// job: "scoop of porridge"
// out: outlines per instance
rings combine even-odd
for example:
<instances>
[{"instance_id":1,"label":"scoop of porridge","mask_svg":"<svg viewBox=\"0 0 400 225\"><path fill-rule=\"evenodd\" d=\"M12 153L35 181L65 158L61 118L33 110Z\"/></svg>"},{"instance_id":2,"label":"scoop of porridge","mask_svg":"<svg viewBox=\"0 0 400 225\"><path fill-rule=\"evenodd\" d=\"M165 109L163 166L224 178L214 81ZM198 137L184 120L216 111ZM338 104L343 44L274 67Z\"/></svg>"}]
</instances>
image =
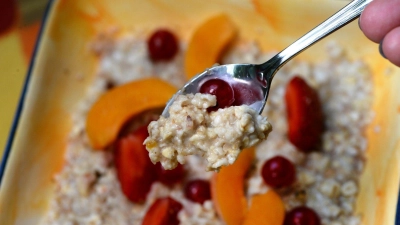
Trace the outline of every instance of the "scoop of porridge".
<instances>
[{"instance_id":1,"label":"scoop of porridge","mask_svg":"<svg viewBox=\"0 0 400 225\"><path fill-rule=\"evenodd\" d=\"M144 143L149 153L150 158L153 163L160 162L165 169L172 169L176 167L178 163L185 164L185 156L192 155L199 155L203 157L208 161L207 170L215 170L223 166L232 164L236 159L241 150L255 145L261 141L266 139L272 128L266 117L260 115L247 105L229 107L212 112L207 111L208 108L216 105L216 98L214 95L197 93L197 94L182 95L178 97L170 108L169 114L169 118L161 117L158 121L154 121L150 123L148 128L149 136Z\"/></svg>"}]
</instances>

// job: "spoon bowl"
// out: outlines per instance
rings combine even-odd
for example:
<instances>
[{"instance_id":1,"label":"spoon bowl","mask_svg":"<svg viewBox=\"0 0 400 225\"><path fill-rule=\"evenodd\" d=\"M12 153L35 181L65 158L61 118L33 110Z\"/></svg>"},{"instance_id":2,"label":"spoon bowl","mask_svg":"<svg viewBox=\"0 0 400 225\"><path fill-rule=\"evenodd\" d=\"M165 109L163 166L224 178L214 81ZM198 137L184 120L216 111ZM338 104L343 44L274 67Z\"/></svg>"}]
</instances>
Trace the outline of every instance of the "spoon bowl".
<instances>
[{"instance_id":1,"label":"spoon bowl","mask_svg":"<svg viewBox=\"0 0 400 225\"><path fill-rule=\"evenodd\" d=\"M179 95L192 94L200 93L200 87L207 81L211 79L221 79L227 82L234 87L238 87L239 91L251 91L251 97L245 103L261 114L263 109L269 92L270 80L265 80L263 75L259 72L259 65L251 64L229 64L227 65L222 65L213 67L196 76L182 87L168 102L161 116L168 117L169 115L168 109Z\"/></svg>"},{"instance_id":2,"label":"spoon bowl","mask_svg":"<svg viewBox=\"0 0 400 225\"><path fill-rule=\"evenodd\" d=\"M323 22L266 62L262 64L232 64L216 66L208 69L196 76L187 83L170 99L162 113L162 117L169 117L169 109L175 100L179 95L192 94L198 93L202 84L208 80L218 78L230 83L234 87L237 83L240 87L238 91L246 91L251 94L248 101L244 102L257 112L261 113L266 103L271 83L274 76L281 67L294 57L309 47L335 31L341 28L359 17L364 9L372 0L354 0Z\"/></svg>"}]
</instances>

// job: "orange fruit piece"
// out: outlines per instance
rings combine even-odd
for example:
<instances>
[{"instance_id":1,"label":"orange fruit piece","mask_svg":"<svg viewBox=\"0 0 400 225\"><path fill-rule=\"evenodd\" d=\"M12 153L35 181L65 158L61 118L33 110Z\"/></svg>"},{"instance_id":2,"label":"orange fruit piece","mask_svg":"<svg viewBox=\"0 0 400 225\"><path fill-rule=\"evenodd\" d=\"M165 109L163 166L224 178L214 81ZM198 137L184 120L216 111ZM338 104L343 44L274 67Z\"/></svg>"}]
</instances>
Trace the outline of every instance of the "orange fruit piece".
<instances>
[{"instance_id":1,"label":"orange fruit piece","mask_svg":"<svg viewBox=\"0 0 400 225\"><path fill-rule=\"evenodd\" d=\"M111 144L117 137L123 125L132 117L148 109L164 107L169 99L177 92L176 88L158 78L147 78L140 80L134 81L114 88L102 95L92 107L88 113L86 121L86 130L91 144L94 149L102 149Z\"/></svg>"},{"instance_id":2,"label":"orange fruit piece","mask_svg":"<svg viewBox=\"0 0 400 225\"><path fill-rule=\"evenodd\" d=\"M248 211L244 221L243 225L282 225L284 221L285 211L284 203L280 197L274 190L269 190L265 193L260 195L256 195L252 197L251 201L251 205Z\"/></svg>"},{"instance_id":3,"label":"orange fruit piece","mask_svg":"<svg viewBox=\"0 0 400 225\"><path fill-rule=\"evenodd\" d=\"M253 161L255 152L254 148L251 148L242 150L237 159L233 164L222 168L219 172L215 174L211 181L211 190L212 198L219 216L224 220L227 225L241 225L245 218L247 210L247 200L244 191L244 180L247 172Z\"/></svg>"},{"instance_id":4,"label":"orange fruit piece","mask_svg":"<svg viewBox=\"0 0 400 225\"><path fill-rule=\"evenodd\" d=\"M220 14L209 19L200 25L195 31L189 42L187 50L185 57L185 62L184 66L186 75L189 80L191 78L197 74L202 72L206 69L217 63L223 51L235 37L236 29L234 25L229 18L229 17L224 14Z\"/></svg>"}]
</instances>

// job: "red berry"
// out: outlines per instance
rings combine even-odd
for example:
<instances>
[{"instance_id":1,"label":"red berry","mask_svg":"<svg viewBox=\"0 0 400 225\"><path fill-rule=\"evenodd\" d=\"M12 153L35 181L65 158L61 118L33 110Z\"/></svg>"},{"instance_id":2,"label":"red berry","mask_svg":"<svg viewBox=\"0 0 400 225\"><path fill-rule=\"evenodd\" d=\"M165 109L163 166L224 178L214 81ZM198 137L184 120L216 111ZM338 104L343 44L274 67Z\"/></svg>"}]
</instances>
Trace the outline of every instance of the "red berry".
<instances>
[{"instance_id":1,"label":"red berry","mask_svg":"<svg viewBox=\"0 0 400 225\"><path fill-rule=\"evenodd\" d=\"M4 33L13 27L18 21L18 10L17 6L18 6L17 2L12 0L10 1L1 1L0 4L0 33Z\"/></svg>"},{"instance_id":2,"label":"red berry","mask_svg":"<svg viewBox=\"0 0 400 225\"><path fill-rule=\"evenodd\" d=\"M263 97L262 90L246 83L241 83L237 82L233 84L233 88L234 92L235 100L232 105L237 106L244 105L250 105L257 101L259 101L263 100Z\"/></svg>"},{"instance_id":3,"label":"red berry","mask_svg":"<svg viewBox=\"0 0 400 225\"><path fill-rule=\"evenodd\" d=\"M261 173L262 176L266 184L274 188L278 188L287 187L294 183L296 175L295 167L294 166L290 161L285 158L281 156L276 156L266 161L262 168Z\"/></svg>"},{"instance_id":4,"label":"red berry","mask_svg":"<svg viewBox=\"0 0 400 225\"><path fill-rule=\"evenodd\" d=\"M183 207L181 203L169 197L164 197L166 198L161 198L156 200L150 207L145 216L143 220L142 225L177 225L180 223L177 217L177 216L179 212Z\"/></svg>"},{"instance_id":5,"label":"red berry","mask_svg":"<svg viewBox=\"0 0 400 225\"><path fill-rule=\"evenodd\" d=\"M185 171L183 166L180 164L175 168L171 170L166 170L162 167L161 163L157 163L156 166L157 175L157 179L162 183L166 185L171 186L182 181L185 175Z\"/></svg>"},{"instance_id":6,"label":"red berry","mask_svg":"<svg viewBox=\"0 0 400 225\"><path fill-rule=\"evenodd\" d=\"M153 61L157 61L170 60L175 56L178 50L178 45L177 40L173 33L167 30L163 29L159 29L152 34L148 40L147 44L150 57Z\"/></svg>"},{"instance_id":7,"label":"red berry","mask_svg":"<svg viewBox=\"0 0 400 225\"><path fill-rule=\"evenodd\" d=\"M319 216L317 215L315 211L305 206L300 206L293 209L285 215L284 225L319 225L321 224Z\"/></svg>"},{"instance_id":8,"label":"red berry","mask_svg":"<svg viewBox=\"0 0 400 225\"><path fill-rule=\"evenodd\" d=\"M210 187L210 183L208 181L197 179L198 180L193 180L187 183L184 190L186 198L190 199L191 201L196 202L202 204L207 200L211 199Z\"/></svg>"},{"instance_id":9,"label":"red berry","mask_svg":"<svg viewBox=\"0 0 400 225\"><path fill-rule=\"evenodd\" d=\"M200 89L200 93L207 94L215 95L217 99L217 105L215 106L210 108L209 111L215 111L219 109L220 108L225 108L231 106L234 101L235 101L234 94L232 87L226 81L219 79L210 79L201 85Z\"/></svg>"}]
</instances>

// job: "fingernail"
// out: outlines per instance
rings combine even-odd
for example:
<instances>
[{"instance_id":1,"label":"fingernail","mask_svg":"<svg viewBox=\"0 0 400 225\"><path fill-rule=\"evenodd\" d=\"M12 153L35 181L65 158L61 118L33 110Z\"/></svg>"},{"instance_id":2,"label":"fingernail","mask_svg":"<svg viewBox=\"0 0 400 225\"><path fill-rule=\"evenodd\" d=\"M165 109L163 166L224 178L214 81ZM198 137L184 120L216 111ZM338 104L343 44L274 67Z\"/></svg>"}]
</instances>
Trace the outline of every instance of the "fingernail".
<instances>
[{"instance_id":1,"label":"fingernail","mask_svg":"<svg viewBox=\"0 0 400 225\"><path fill-rule=\"evenodd\" d=\"M382 48L383 44L383 40L382 40L379 45L379 51L382 57L384 57L386 60L387 58L384 53L383 50L383 46Z\"/></svg>"}]
</instances>

